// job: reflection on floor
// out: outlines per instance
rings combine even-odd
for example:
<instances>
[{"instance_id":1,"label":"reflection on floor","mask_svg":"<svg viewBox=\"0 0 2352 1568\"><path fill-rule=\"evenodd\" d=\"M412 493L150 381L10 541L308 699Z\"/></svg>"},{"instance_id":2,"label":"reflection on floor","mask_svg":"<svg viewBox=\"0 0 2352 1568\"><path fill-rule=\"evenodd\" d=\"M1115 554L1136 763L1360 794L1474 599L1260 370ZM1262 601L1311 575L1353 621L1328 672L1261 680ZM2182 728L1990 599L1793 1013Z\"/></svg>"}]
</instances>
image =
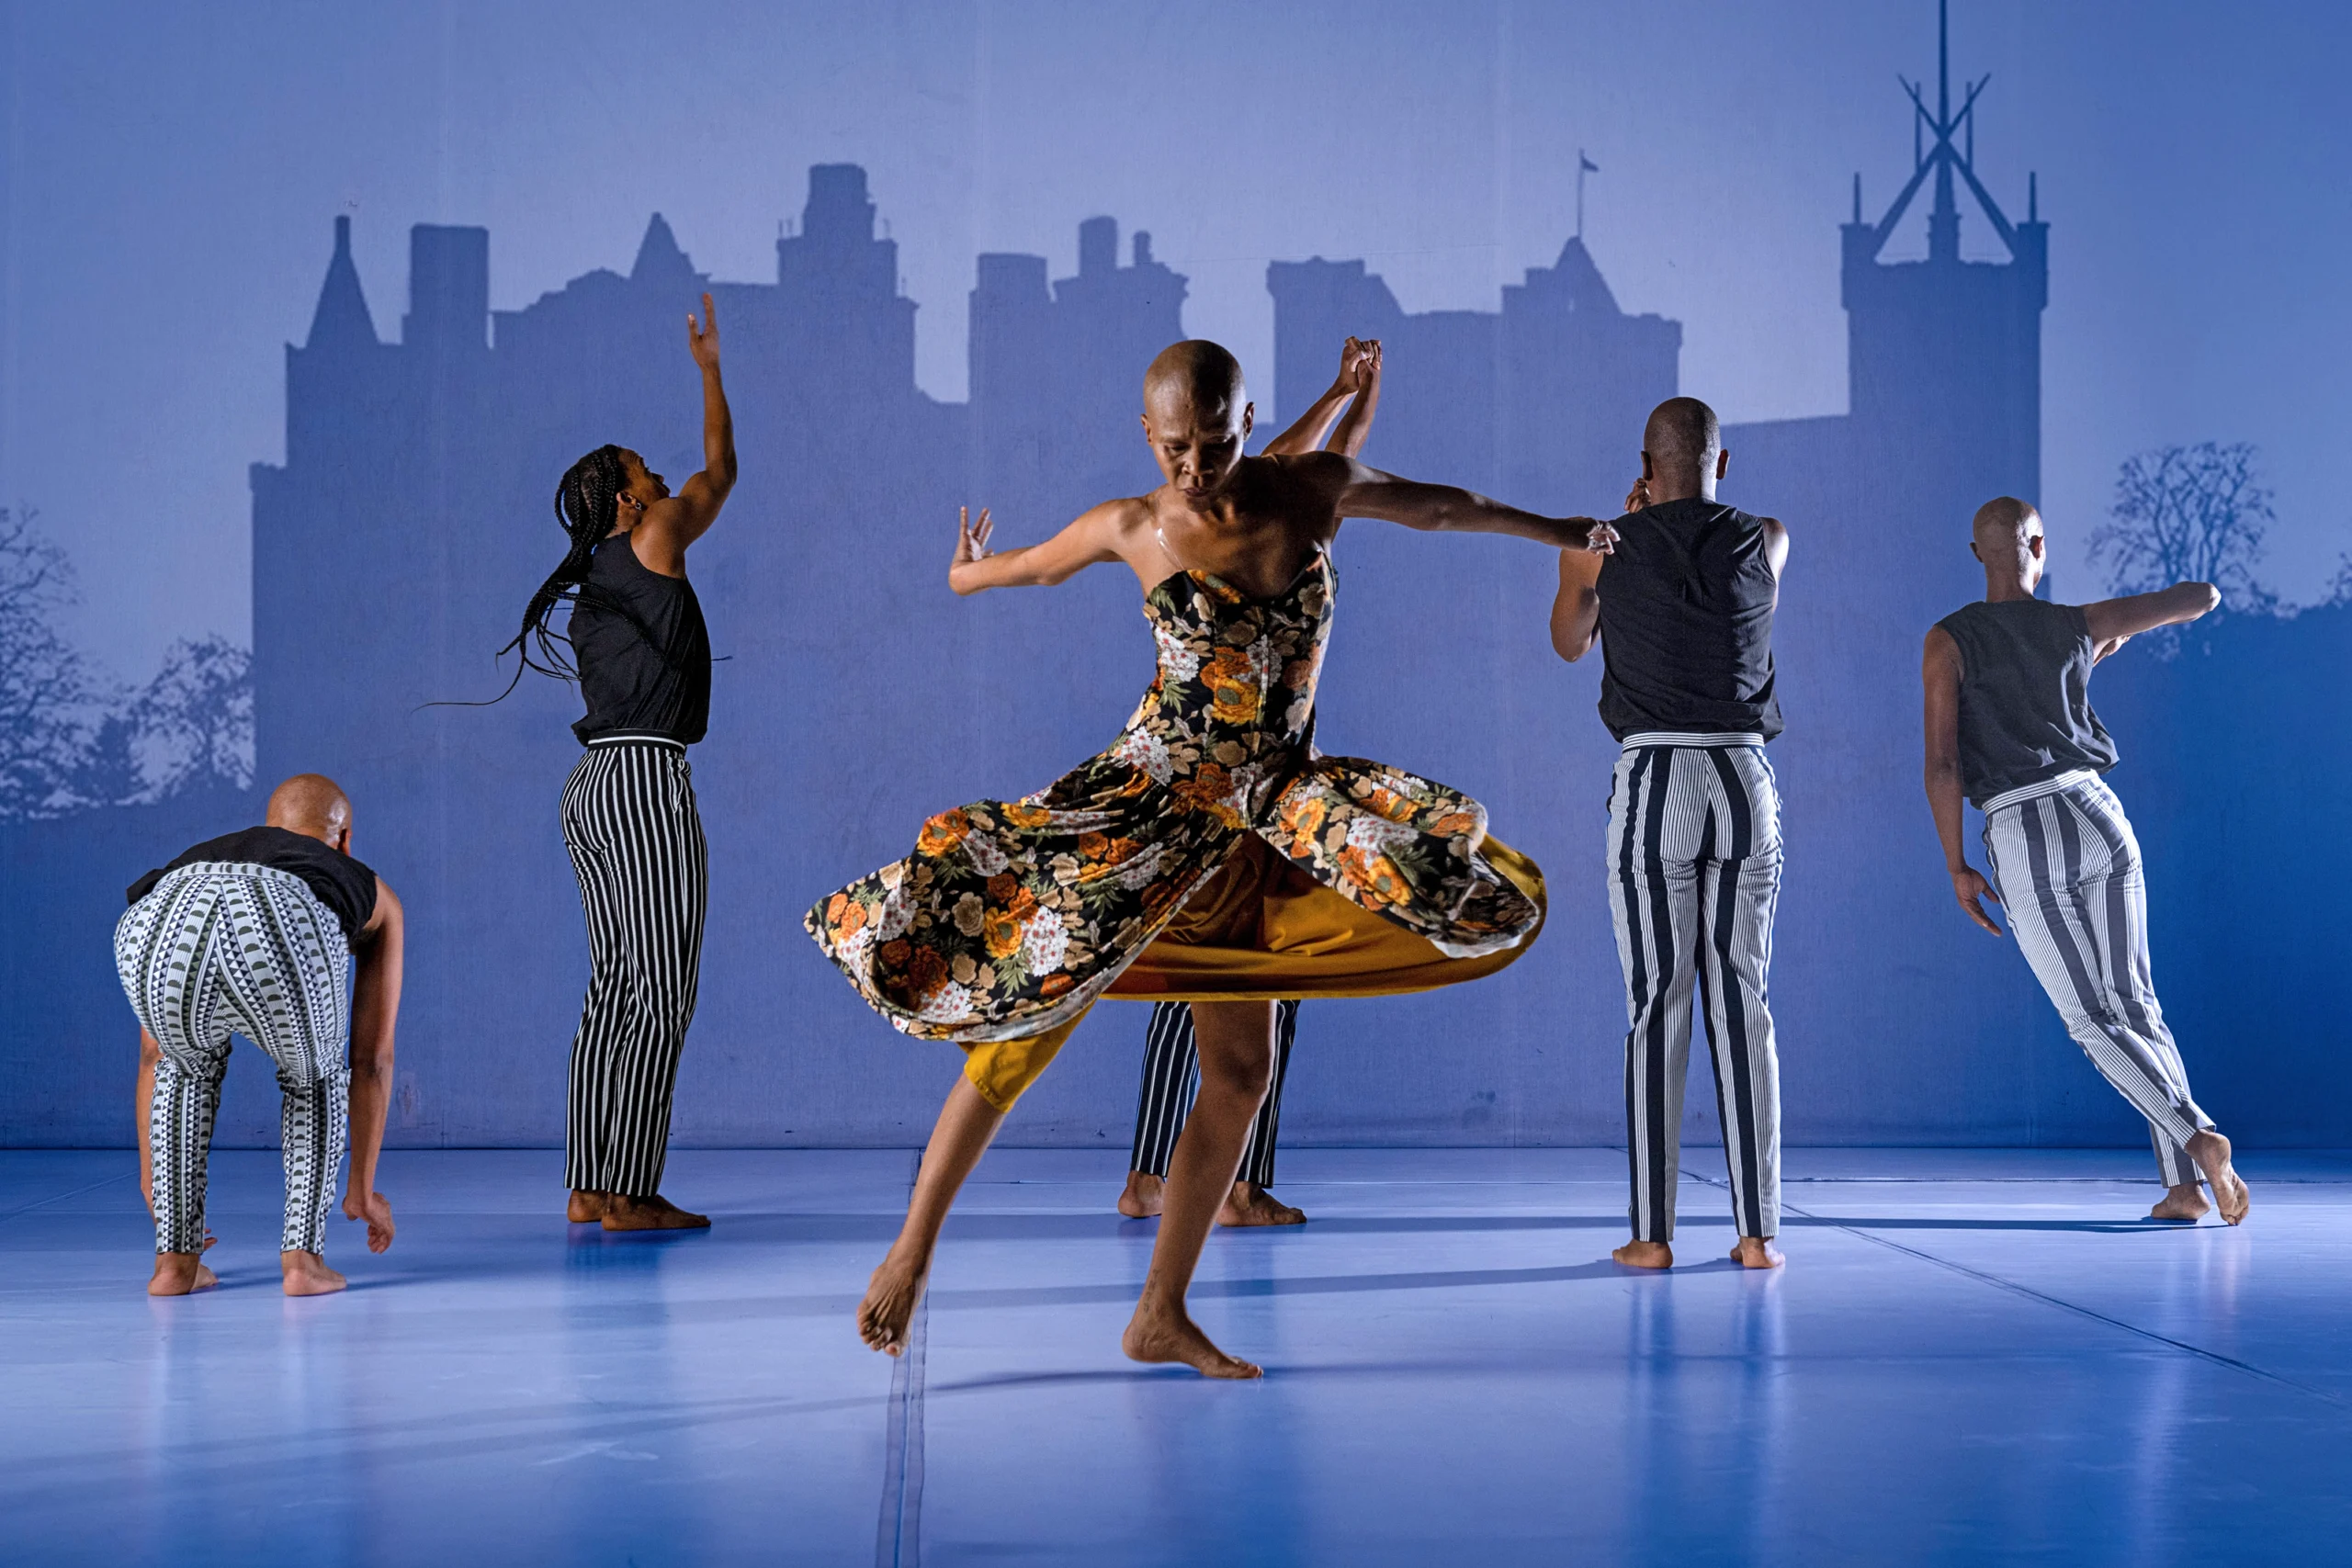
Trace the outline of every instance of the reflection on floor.
<instances>
[{"instance_id":1,"label":"reflection on floor","mask_svg":"<svg viewBox=\"0 0 2352 1568\"><path fill-rule=\"evenodd\" d=\"M1010 1149L991 1156L948 1234L915 1354L894 1364L854 1342L849 1313L903 1202L913 1156L888 1151L680 1153L669 1190L718 1221L707 1235L617 1237L561 1224L559 1156L543 1153L394 1153L382 1175L401 1230L381 1258L338 1220L329 1254L355 1285L344 1297L289 1302L277 1291L275 1156L219 1156L211 1212L222 1289L191 1300L146 1299L145 1220L125 1154L0 1152L0 1561L130 1563L1505 1563L2322 1562L2352 1559L2352 1155L2249 1157L2256 1209L2243 1230L2144 1223L2155 1190L2146 1152L1793 1151L1782 1274L1737 1271L1714 1151L1688 1158L1679 1270L1638 1277L1606 1261L1623 1231L1623 1156L1609 1151L1292 1151L1277 1190L1313 1216L1304 1229L1214 1236L1194 1300L1210 1333L1270 1369L1261 1385L1222 1385L1123 1362L1115 1348L1155 1228L1114 1215L1118 1158Z\"/></svg>"}]
</instances>

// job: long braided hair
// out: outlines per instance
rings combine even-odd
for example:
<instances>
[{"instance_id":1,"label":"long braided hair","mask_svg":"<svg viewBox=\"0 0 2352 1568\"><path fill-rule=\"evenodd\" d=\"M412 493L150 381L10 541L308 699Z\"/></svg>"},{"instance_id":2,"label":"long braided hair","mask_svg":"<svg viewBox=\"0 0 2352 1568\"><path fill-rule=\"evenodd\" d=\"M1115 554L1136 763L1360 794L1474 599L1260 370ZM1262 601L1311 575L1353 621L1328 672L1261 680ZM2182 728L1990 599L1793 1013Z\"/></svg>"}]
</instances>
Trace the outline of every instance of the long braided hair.
<instances>
[{"instance_id":1,"label":"long braided hair","mask_svg":"<svg viewBox=\"0 0 2352 1568\"><path fill-rule=\"evenodd\" d=\"M607 442L581 457L561 476L554 500L554 510L571 542L567 555L528 600L518 633L498 654L518 651L522 660L515 679L527 668L567 682L579 678L568 638L548 625L558 604L589 598L603 605L609 596L594 591L587 581L594 551L613 531L617 520L619 496L627 477L620 446ZM628 614L625 605L608 605Z\"/></svg>"}]
</instances>

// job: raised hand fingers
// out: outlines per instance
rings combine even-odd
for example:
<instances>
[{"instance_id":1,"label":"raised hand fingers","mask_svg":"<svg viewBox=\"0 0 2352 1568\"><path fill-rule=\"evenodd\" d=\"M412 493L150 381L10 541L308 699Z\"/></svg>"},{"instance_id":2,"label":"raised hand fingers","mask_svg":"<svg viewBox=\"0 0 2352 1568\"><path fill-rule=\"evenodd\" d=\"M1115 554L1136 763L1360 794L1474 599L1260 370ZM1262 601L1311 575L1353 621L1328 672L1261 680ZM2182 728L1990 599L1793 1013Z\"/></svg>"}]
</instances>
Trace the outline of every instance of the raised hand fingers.
<instances>
[{"instance_id":1,"label":"raised hand fingers","mask_svg":"<svg viewBox=\"0 0 2352 1568\"><path fill-rule=\"evenodd\" d=\"M993 523L991 513L989 508L984 507L973 536L975 546L984 549L993 531Z\"/></svg>"},{"instance_id":2,"label":"raised hand fingers","mask_svg":"<svg viewBox=\"0 0 2352 1568\"><path fill-rule=\"evenodd\" d=\"M1619 537L1615 530L1606 523L1594 522L1589 527L1584 547L1588 552L1607 555L1613 554L1613 547Z\"/></svg>"}]
</instances>

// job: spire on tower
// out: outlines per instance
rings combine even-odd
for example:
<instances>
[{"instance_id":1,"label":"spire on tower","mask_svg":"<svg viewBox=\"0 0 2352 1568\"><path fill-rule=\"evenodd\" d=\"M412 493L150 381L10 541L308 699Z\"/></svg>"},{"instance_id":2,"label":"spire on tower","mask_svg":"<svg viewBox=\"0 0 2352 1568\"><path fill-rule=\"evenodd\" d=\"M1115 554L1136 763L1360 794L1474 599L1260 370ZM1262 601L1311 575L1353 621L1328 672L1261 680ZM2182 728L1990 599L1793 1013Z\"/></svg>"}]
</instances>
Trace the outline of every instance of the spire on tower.
<instances>
[{"instance_id":1,"label":"spire on tower","mask_svg":"<svg viewBox=\"0 0 2352 1568\"><path fill-rule=\"evenodd\" d=\"M638 282L684 280L690 283L697 279L692 263L676 242L673 230L662 214L657 211L650 217L632 268L631 278Z\"/></svg>"},{"instance_id":2,"label":"spire on tower","mask_svg":"<svg viewBox=\"0 0 2352 1568\"><path fill-rule=\"evenodd\" d=\"M1953 178L1964 183L2012 257L2018 253L2015 229L1973 169L1973 106L1990 78L1989 73L1966 85L1959 108L1952 107L1949 67L1948 0L1939 0L1939 72L1936 107L1928 109L1921 85L1898 75L1898 80L1914 105L1915 171L1878 224L1870 254L1873 258L1888 241L1923 184L1932 173L1936 187L1929 217L1929 260L1957 263L1959 220ZM1954 142L1965 131L1963 143Z\"/></svg>"},{"instance_id":3,"label":"spire on tower","mask_svg":"<svg viewBox=\"0 0 2352 1568\"><path fill-rule=\"evenodd\" d=\"M379 342L350 251L350 217L339 215L334 221L334 249L315 310L305 347L314 349L325 346L377 345Z\"/></svg>"}]
</instances>

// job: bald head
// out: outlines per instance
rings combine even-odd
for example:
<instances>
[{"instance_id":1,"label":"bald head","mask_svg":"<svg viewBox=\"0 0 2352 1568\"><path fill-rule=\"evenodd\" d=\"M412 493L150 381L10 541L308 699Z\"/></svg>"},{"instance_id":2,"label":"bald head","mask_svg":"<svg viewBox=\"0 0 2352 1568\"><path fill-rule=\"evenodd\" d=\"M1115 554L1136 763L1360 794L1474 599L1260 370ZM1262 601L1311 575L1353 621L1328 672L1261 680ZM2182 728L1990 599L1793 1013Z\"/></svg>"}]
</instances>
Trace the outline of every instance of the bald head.
<instances>
[{"instance_id":1,"label":"bald head","mask_svg":"<svg viewBox=\"0 0 2352 1568\"><path fill-rule=\"evenodd\" d=\"M1721 429L1717 415L1710 406L1695 398L1678 396L1658 404L1649 416L1644 434L1644 449L1658 479L1678 489L1696 492L1704 477L1712 479L1721 451Z\"/></svg>"},{"instance_id":2,"label":"bald head","mask_svg":"<svg viewBox=\"0 0 2352 1568\"><path fill-rule=\"evenodd\" d=\"M1157 355L1147 371L1144 388L1146 413L1193 412L1212 420L1221 415L1238 412L1247 400L1240 363L1225 347L1206 340L1186 340L1170 345Z\"/></svg>"},{"instance_id":3,"label":"bald head","mask_svg":"<svg viewBox=\"0 0 2352 1568\"><path fill-rule=\"evenodd\" d=\"M346 840L352 814L350 802L338 784L323 775L304 773L287 779L274 790L267 804L266 823L340 847Z\"/></svg>"},{"instance_id":4,"label":"bald head","mask_svg":"<svg viewBox=\"0 0 2352 1568\"><path fill-rule=\"evenodd\" d=\"M2030 594L2041 577L2044 562L2043 524L2034 506L2016 497L2004 496L1988 501L1976 511L1973 522L1973 551L1986 569L1989 592L2003 591L2013 584Z\"/></svg>"}]
</instances>

